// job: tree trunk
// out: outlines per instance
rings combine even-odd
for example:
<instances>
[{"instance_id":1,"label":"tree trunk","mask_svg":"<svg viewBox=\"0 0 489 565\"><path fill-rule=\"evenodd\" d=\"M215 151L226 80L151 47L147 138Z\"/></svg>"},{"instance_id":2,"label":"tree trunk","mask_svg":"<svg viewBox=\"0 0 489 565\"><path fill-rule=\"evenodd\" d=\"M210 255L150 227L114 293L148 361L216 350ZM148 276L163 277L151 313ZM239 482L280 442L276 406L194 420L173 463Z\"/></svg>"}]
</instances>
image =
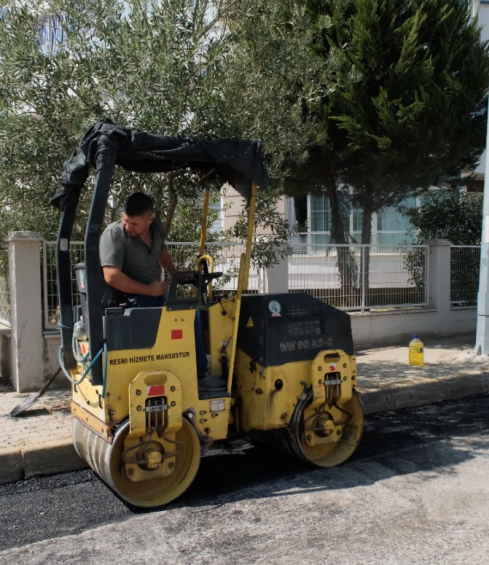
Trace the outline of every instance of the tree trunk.
<instances>
[{"instance_id":1,"label":"tree trunk","mask_svg":"<svg viewBox=\"0 0 489 565\"><path fill-rule=\"evenodd\" d=\"M356 275L358 271L354 256L346 245L338 245L336 249L337 251L337 266L339 271L341 286L341 296L343 299L343 306L348 307L357 306L359 293L356 283ZM341 212L340 199L337 186L333 174L327 180L326 184L331 213L331 223L330 230L332 243L341 244L348 244L348 234L346 231Z\"/></svg>"},{"instance_id":2,"label":"tree trunk","mask_svg":"<svg viewBox=\"0 0 489 565\"><path fill-rule=\"evenodd\" d=\"M330 205L331 215L331 224L330 228L331 238L331 242L341 244L347 244L347 235L345 232L343 220L341 216L341 209L338 189L333 174L326 181L327 193Z\"/></svg>"},{"instance_id":3,"label":"tree trunk","mask_svg":"<svg viewBox=\"0 0 489 565\"><path fill-rule=\"evenodd\" d=\"M178 203L178 197L175 190L174 185L174 180L172 176L169 176L169 184L168 189L169 193L168 202L168 207L165 214L165 221L164 225L165 231L165 237L168 237L171 227L172 222L174 217L176 208Z\"/></svg>"},{"instance_id":4,"label":"tree trunk","mask_svg":"<svg viewBox=\"0 0 489 565\"><path fill-rule=\"evenodd\" d=\"M367 205L363 209L362 227L361 236L361 243L366 245L362 247L360 274L360 285L362 292L362 305L366 306L370 305L369 286L370 258L370 246L372 234L372 220L373 210L371 206Z\"/></svg>"}]
</instances>

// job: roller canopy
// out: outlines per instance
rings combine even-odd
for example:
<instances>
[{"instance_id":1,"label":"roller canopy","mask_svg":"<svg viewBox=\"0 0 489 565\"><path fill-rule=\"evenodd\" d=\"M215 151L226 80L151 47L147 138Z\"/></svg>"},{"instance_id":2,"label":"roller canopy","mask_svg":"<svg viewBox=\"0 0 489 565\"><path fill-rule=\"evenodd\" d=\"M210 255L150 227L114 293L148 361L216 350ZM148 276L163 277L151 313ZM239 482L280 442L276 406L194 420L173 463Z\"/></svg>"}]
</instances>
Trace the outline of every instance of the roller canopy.
<instances>
[{"instance_id":1,"label":"roller canopy","mask_svg":"<svg viewBox=\"0 0 489 565\"><path fill-rule=\"evenodd\" d=\"M260 142L255 140L183 138L150 134L133 129L117 126L107 119L98 122L87 131L79 147L65 164L61 182L62 186L56 193L50 203L63 211L71 196L80 191L88 177L90 166L99 171L106 166L120 165L126 170L140 172L168 172L180 169L189 168L205 173L209 173L223 183L227 182L232 186L245 198L249 199L252 181L262 189L269 185L269 177L262 158Z\"/></svg>"}]
</instances>

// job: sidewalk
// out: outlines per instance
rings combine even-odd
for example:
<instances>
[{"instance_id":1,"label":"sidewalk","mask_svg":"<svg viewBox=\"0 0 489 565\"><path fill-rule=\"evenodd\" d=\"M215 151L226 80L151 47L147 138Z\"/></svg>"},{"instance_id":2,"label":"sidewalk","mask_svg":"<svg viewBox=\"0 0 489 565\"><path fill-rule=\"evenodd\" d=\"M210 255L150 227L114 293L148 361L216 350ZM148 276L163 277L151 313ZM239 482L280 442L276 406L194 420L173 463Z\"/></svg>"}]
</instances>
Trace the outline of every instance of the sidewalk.
<instances>
[{"instance_id":1,"label":"sidewalk","mask_svg":"<svg viewBox=\"0 0 489 565\"><path fill-rule=\"evenodd\" d=\"M422 405L477 394L489 393L489 357L476 357L472 350L475 340L474 335L445 339L434 340L425 342L425 364L422 368L408 366L408 345L358 351L357 355L358 373L358 387L365 415L385 411ZM71 441L71 416L69 406L71 393L68 389L49 391L22 417L10 418L9 412L29 394L16 394L7 385L0 385L0 484L29 478L39 474L51 474L83 468L87 465L78 458Z\"/></svg>"}]
</instances>

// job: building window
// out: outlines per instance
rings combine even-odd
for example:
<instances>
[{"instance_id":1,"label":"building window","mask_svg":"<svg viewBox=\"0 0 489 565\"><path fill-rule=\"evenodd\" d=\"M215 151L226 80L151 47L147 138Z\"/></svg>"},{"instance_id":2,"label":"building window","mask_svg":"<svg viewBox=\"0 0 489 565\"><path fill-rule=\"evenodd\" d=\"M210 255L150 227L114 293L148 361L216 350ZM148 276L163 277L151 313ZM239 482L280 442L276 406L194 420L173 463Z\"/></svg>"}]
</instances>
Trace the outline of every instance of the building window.
<instances>
[{"instance_id":1,"label":"building window","mask_svg":"<svg viewBox=\"0 0 489 565\"><path fill-rule=\"evenodd\" d=\"M329 199L325 196L311 196L311 232L329 232L330 230L331 213Z\"/></svg>"},{"instance_id":2,"label":"building window","mask_svg":"<svg viewBox=\"0 0 489 565\"><path fill-rule=\"evenodd\" d=\"M362 231L363 217L363 212L361 209L353 208L352 211L352 231L353 233Z\"/></svg>"},{"instance_id":3,"label":"building window","mask_svg":"<svg viewBox=\"0 0 489 565\"><path fill-rule=\"evenodd\" d=\"M396 207L386 207L377 214L377 240L379 245L397 245L408 240L406 233L411 227L409 220ZM402 207L408 208L412 208L416 207L416 198L412 197L404 200L401 204Z\"/></svg>"},{"instance_id":4,"label":"building window","mask_svg":"<svg viewBox=\"0 0 489 565\"><path fill-rule=\"evenodd\" d=\"M46 56L56 51L56 49L66 41L67 37L66 32L67 16L62 14L58 15L52 14L43 15L39 25L39 41L40 49Z\"/></svg>"},{"instance_id":5,"label":"building window","mask_svg":"<svg viewBox=\"0 0 489 565\"><path fill-rule=\"evenodd\" d=\"M211 201L209 204L209 209L214 210L218 212L218 216L212 224L208 230L213 233L217 232L221 232L223 229L223 202L222 195L216 195L211 192Z\"/></svg>"},{"instance_id":6,"label":"building window","mask_svg":"<svg viewBox=\"0 0 489 565\"><path fill-rule=\"evenodd\" d=\"M310 243L315 244L328 244L330 240L331 212L330 205L328 197L323 195L319 196L310 195Z\"/></svg>"},{"instance_id":7,"label":"building window","mask_svg":"<svg viewBox=\"0 0 489 565\"><path fill-rule=\"evenodd\" d=\"M372 245L388 245L397 246L404 243L411 244L412 238L406 233L412 227L408 219L401 213L397 207L387 207L372 216ZM309 222L307 232L303 232L293 238L293 243L302 244L322 245L331 243L330 231L331 227L331 211L328 197L324 195L309 195L307 202L307 214ZM350 233L353 241L359 243L361 240L360 236L363 222L363 211L358 208L354 208L345 201L344 206L344 212L349 214ZM295 202L291 201L290 209L288 213L288 219L293 223L306 212L306 203L305 199ZM420 205L420 198L411 197L406 199L401 203L401 207L408 208L413 208ZM300 214L296 213L300 207Z\"/></svg>"}]
</instances>

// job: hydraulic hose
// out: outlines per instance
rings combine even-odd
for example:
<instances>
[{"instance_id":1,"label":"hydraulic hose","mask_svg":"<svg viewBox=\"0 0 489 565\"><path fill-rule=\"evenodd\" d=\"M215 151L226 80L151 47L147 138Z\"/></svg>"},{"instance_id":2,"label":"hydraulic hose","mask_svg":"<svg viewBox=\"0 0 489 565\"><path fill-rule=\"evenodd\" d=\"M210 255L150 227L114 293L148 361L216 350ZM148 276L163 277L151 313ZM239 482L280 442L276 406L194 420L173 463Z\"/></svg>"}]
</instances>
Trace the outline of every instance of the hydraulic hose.
<instances>
[{"instance_id":1,"label":"hydraulic hose","mask_svg":"<svg viewBox=\"0 0 489 565\"><path fill-rule=\"evenodd\" d=\"M77 362L80 363L84 364L87 360L89 356L89 351L84 357L80 351L79 344L77 339L73 333L72 342L72 344L73 354Z\"/></svg>"},{"instance_id":2,"label":"hydraulic hose","mask_svg":"<svg viewBox=\"0 0 489 565\"><path fill-rule=\"evenodd\" d=\"M107 375L107 371L108 351L107 344L104 340L103 349L104 354L103 371L103 378L102 395L101 393L102 398L105 398L106 388Z\"/></svg>"},{"instance_id":3,"label":"hydraulic hose","mask_svg":"<svg viewBox=\"0 0 489 565\"><path fill-rule=\"evenodd\" d=\"M92 360L85 371L82 377L77 381L73 379L69 374L64 366L62 355L63 348L60 347L58 356L60 365L63 372L66 377L72 384L76 386L82 383L88 374L94 364L99 358L101 356L102 352L106 351L107 346L104 342L104 348L100 350L97 354ZM104 361L103 394L104 396L105 394L106 371L107 369L107 354Z\"/></svg>"}]
</instances>

